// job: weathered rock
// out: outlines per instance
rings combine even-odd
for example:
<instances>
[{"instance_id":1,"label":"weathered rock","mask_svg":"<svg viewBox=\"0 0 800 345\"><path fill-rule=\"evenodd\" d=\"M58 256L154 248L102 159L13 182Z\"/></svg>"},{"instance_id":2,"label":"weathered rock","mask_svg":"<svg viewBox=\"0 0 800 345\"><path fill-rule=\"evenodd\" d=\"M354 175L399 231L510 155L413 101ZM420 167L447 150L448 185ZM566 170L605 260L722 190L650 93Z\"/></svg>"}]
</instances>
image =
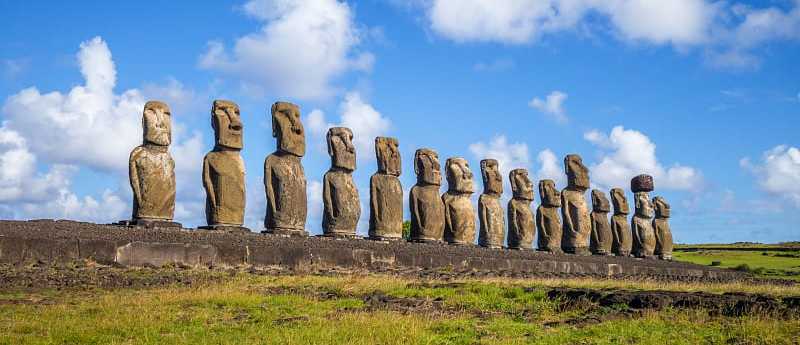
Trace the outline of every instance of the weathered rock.
<instances>
[{"instance_id":1,"label":"weathered rock","mask_svg":"<svg viewBox=\"0 0 800 345\"><path fill-rule=\"evenodd\" d=\"M561 193L557 190L553 180L546 179L540 180L538 186L541 202L537 209L536 218L536 223L538 239L538 250L554 253L562 253L561 245L562 233L562 226L559 214L559 209L561 206Z\"/></svg>"},{"instance_id":2,"label":"weathered rock","mask_svg":"<svg viewBox=\"0 0 800 345\"><path fill-rule=\"evenodd\" d=\"M613 238L612 251L616 256L630 256L632 247L632 236L629 222L627 218L630 211L624 190L620 188L613 188L610 193L612 202L614 209L614 214L611 219L611 226Z\"/></svg>"},{"instance_id":3,"label":"weathered rock","mask_svg":"<svg viewBox=\"0 0 800 345\"><path fill-rule=\"evenodd\" d=\"M158 101L149 101L144 106L142 123L143 127L143 144L137 147L131 152L129 160L129 179L133 194L132 223L150 223L154 221L172 221L174 213L176 188L174 168L175 164L168 150L171 140L171 115L169 107L165 103Z\"/></svg>"},{"instance_id":4,"label":"weathered rock","mask_svg":"<svg viewBox=\"0 0 800 345\"><path fill-rule=\"evenodd\" d=\"M476 231L475 220L475 211L471 202L470 197L474 190L473 175L465 158L456 157L447 159L446 164L446 175L448 183L448 191L441 195L444 206L445 214L445 221L444 238L449 244L462 245L474 244Z\"/></svg>"},{"instance_id":5,"label":"weathered rock","mask_svg":"<svg viewBox=\"0 0 800 345\"><path fill-rule=\"evenodd\" d=\"M212 124L215 134L215 148L205 156L203 163L203 182L206 193L206 216L208 225L212 227L221 226L241 226L244 220L245 200L245 167L240 152L243 146L243 127L240 116L238 105L230 101L220 100L215 100L211 112Z\"/></svg>"},{"instance_id":6,"label":"weathered rock","mask_svg":"<svg viewBox=\"0 0 800 345\"><path fill-rule=\"evenodd\" d=\"M534 199L533 185L529 177L527 169L514 169L509 174L509 179L512 187L513 195L512 199L509 201L507 209L508 215L508 232L507 247L510 249L518 249L533 250L532 245L534 238L535 227L534 216L531 208L531 204Z\"/></svg>"},{"instance_id":7,"label":"weathered rock","mask_svg":"<svg viewBox=\"0 0 800 345\"><path fill-rule=\"evenodd\" d=\"M323 183L323 195L324 211L322 224L324 235L336 237L354 237L356 233L356 228L361 212L358 192L352 177L352 173L356 167L356 153L352 142L353 134L349 128L339 127L334 127L329 129L327 136L328 152L331 157L331 167L324 176Z\"/></svg>"},{"instance_id":8,"label":"weathered rock","mask_svg":"<svg viewBox=\"0 0 800 345\"><path fill-rule=\"evenodd\" d=\"M307 236L305 226L307 214L307 196L306 191L307 185L301 160L305 152L305 135L304 128L300 120L300 111L297 105L285 102L276 102L271 106L272 129L272 135L277 141L277 148L275 152L266 157L264 165L264 182L267 204L266 213L264 221L265 232L293 236Z\"/></svg>"},{"instance_id":9,"label":"weathered rock","mask_svg":"<svg viewBox=\"0 0 800 345\"><path fill-rule=\"evenodd\" d=\"M655 210L655 217L653 220L653 227L656 241L654 254L663 260L672 260L673 242L672 235L669 223L670 213L670 205L662 197L658 196L652 200Z\"/></svg>"},{"instance_id":10,"label":"weathered rock","mask_svg":"<svg viewBox=\"0 0 800 345\"><path fill-rule=\"evenodd\" d=\"M652 226L653 208L649 198L648 192L638 192L634 194L635 206L635 213L632 219L631 224L633 239L633 244L632 249L634 256L642 258L652 258L654 254L656 240L654 230Z\"/></svg>"},{"instance_id":11,"label":"weathered rock","mask_svg":"<svg viewBox=\"0 0 800 345\"><path fill-rule=\"evenodd\" d=\"M409 195L409 199L411 219L411 229L410 240L417 242L439 242L443 241L444 225L444 205L439 194L441 179L440 165L437 153L433 149L422 148L415 151L415 173L417 177L417 183L412 188Z\"/></svg>"},{"instance_id":12,"label":"weathered rock","mask_svg":"<svg viewBox=\"0 0 800 345\"><path fill-rule=\"evenodd\" d=\"M595 189L591 192L593 209L591 214L592 224L592 230L590 240L590 249L593 254L598 255L612 255L611 251L613 239L611 228L608 217L611 207L609 202L602 191Z\"/></svg>"},{"instance_id":13,"label":"weathered rock","mask_svg":"<svg viewBox=\"0 0 800 345\"><path fill-rule=\"evenodd\" d=\"M636 176L631 180L631 188L632 192L636 193L641 192L652 192L654 189L654 182L652 176L644 174Z\"/></svg>"},{"instance_id":14,"label":"weathered rock","mask_svg":"<svg viewBox=\"0 0 800 345\"><path fill-rule=\"evenodd\" d=\"M398 177L401 173L401 159L397 138L381 137L375 137L375 147L378 170L370 179L370 209L369 238L379 240L394 240L402 238L403 216L403 192L401 183Z\"/></svg>"},{"instance_id":15,"label":"weathered rock","mask_svg":"<svg viewBox=\"0 0 800 345\"><path fill-rule=\"evenodd\" d=\"M480 246L491 248L502 248L505 237L505 216L500 201L500 197L503 192L502 179L500 174L498 161L494 159L485 159L481 161L481 169L484 189L479 198L478 205L478 209L480 225L478 242Z\"/></svg>"},{"instance_id":16,"label":"weathered rock","mask_svg":"<svg viewBox=\"0 0 800 345\"><path fill-rule=\"evenodd\" d=\"M564 252L581 255L589 255L588 244L591 231L591 222L588 208L586 202L585 193L589 186L589 176L588 169L582 164L582 160L580 156L575 154L571 154L566 156L564 160L565 170L568 180L568 186L561 192L562 202L562 225L563 229L562 236L562 249Z\"/></svg>"}]
</instances>

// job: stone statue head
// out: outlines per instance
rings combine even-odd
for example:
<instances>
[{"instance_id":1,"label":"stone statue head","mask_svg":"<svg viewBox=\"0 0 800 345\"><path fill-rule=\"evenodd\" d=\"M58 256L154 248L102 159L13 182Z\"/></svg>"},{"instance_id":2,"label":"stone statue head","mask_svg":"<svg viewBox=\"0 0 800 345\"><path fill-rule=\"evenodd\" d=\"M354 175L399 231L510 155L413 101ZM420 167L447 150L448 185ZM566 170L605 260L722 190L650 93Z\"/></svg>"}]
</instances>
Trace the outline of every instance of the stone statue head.
<instances>
[{"instance_id":1,"label":"stone statue head","mask_svg":"<svg viewBox=\"0 0 800 345\"><path fill-rule=\"evenodd\" d=\"M356 169L356 157L355 148L352 142L353 136L352 132L349 128L343 127L333 127L328 130L327 137L328 152L332 159L332 167L340 168L345 170L352 171Z\"/></svg>"},{"instance_id":2,"label":"stone statue head","mask_svg":"<svg viewBox=\"0 0 800 345\"><path fill-rule=\"evenodd\" d=\"M447 173L446 176L448 184L448 189L450 192L461 193L474 193L474 186L473 175L466 160L460 157L453 157L447 159L445 164Z\"/></svg>"},{"instance_id":3,"label":"stone statue head","mask_svg":"<svg viewBox=\"0 0 800 345\"><path fill-rule=\"evenodd\" d=\"M509 172L509 178L511 185L513 194L513 198L518 199L522 199L531 201L534 199L533 190L533 184L530 179L528 175L528 171L525 169L515 169Z\"/></svg>"},{"instance_id":4,"label":"stone statue head","mask_svg":"<svg viewBox=\"0 0 800 345\"><path fill-rule=\"evenodd\" d=\"M417 183L421 185L441 185L441 179L440 165L438 155L434 150L426 148L422 148L415 151L415 161L414 165L415 169L415 173L417 176Z\"/></svg>"},{"instance_id":5,"label":"stone statue head","mask_svg":"<svg viewBox=\"0 0 800 345\"><path fill-rule=\"evenodd\" d=\"M161 146L169 146L171 143L171 113L167 104L160 101L148 101L144 107L142 120L143 132L143 144L151 144Z\"/></svg>"},{"instance_id":6,"label":"stone statue head","mask_svg":"<svg viewBox=\"0 0 800 345\"><path fill-rule=\"evenodd\" d=\"M583 191L587 190L589 187L589 173L587 168L583 165L581 157L576 154L568 154L564 160L565 172L568 179L568 189Z\"/></svg>"},{"instance_id":7,"label":"stone statue head","mask_svg":"<svg viewBox=\"0 0 800 345\"><path fill-rule=\"evenodd\" d=\"M216 145L237 150L243 148L243 126L241 121L239 108L237 104L233 102L225 100L215 100L211 111L212 119L212 128L214 128Z\"/></svg>"},{"instance_id":8,"label":"stone statue head","mask_svg":"<svg viewBox=\"0 0 800 345\"><path fill-rule=\"evenodd\" d=\"M652 202L655 208L655 217L660 218L670 218L670 206L663 197L658 196L653 198Z\"/></svg>"},{"instance_id":9,"label":"stone statue head","mask_svg":"<svg viewBox=\"0 0 800 345\"><path fill-rule=\"evenodd\" d=\"M609 201L603 192L597 189L593 189L591 193L593 212L610 212L611 207Z\"/></svg>"},{"instance_id":10,"label":"stone statue head","mask_svg":"<svg viewBox=\"0 0 800 345\"><path fill-rule=\"evenodd\" d=\"M483 159L480 163L484 189L484 194L499 195L503 193L503 189L502 178L499 169L499 162L495 159Z\"/></svg>"},{"instance_id":11,"label":"stone statue head","mask_svg":"<svg viewBox=\"0 0 800 345\"><path fill-rule=\"evenodd\" d=\"M550 179L544 179L539 181L538 187L542 205L548 207L561 207L561 194L556 187L554 181Z\"/></svg>"},{"instance_id":12,"label":"stone statue head","mask_svg":"<svg viewBox=\"0 0 800 345\"><path fill-rule=\"evenodd\" d=\"M401 172L401 156L400 156L398 140L396 138L386 137L375 137L375 149L378 167L378 171L381 173L396 176L400 176Z\"/></svg>"},{"instance_id":13,"label":"stone statue head","mask_svg":"<svg viewBox=\"0 0 800 345\"><path fill-rule=\"evenodd\" d=\"M636 216L646 218L652 218L654 214L654 211L647 192L638 192L634 194L635 202L635 212Z\"/></svg>"},{"instance_id":14,"label":"stone statue head","mask_svg":"<svg viewBox=\"0 0 800 345\"><path fill-rule=\"evenodd\" d=\"M305 155L305 135L304 128L300 119L300 111L298 106L294 104L286 102L276 102L271 106L272 128L272 136L277 139L277 149L282 152L301 157Z\"/></svg>"},{"instance_id":15,"label":"stone statue head","mask_svg":"<svg viewBox=\"0 0 800 345\"><path fill-rule=\"evenodd\" d=\"M612 204L613 204L615 214L622 214L626 215L630 213L629 206L625 194L624 190L620 188L612 188L610 192Z\"/></svg>"}]
</instances>

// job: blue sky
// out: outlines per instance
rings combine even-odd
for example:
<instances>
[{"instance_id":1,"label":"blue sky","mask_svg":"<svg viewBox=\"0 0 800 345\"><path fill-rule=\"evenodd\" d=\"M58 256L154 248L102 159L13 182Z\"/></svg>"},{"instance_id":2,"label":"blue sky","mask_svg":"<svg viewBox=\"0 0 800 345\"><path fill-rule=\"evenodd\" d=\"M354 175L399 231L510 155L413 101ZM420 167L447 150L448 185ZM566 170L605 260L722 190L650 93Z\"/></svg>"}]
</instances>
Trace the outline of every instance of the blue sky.
<instances>
[{"instance_id":1,"label":"blue sky","mask_svg":"<svg viewBox=\"0 0 800 345\"><path fill-rule=\"evenodd\" d=\"M201 157L214 145L208 110L214 98L231 99L240 105L244 123L248 197L247 225L259 231L265 205L261 176L264 157L275 149L267 109L277 99L300 104L308 135L308 154L303 160L309 182L309 231L320 233L322 176L329 164L323 135L328 125L353 127L359 159L355 176L362 198L362 233L366 233L369 176L376 170L372 141L375 135L398 136L403 157L403 187L414 185L412 154L417 147L436 148L442 161L451 156L467 157L478 180L480 158L499 158L503 172L520 167L529 169L534 178L554 178L563 187L562 158L569 153L579 153L590 170L594 188L627 187L631 176L644 172L655 175L657 192L671 202L673 231L677 242L783 241L800 239L800 63L800 0L751 1L539 0L449 0L335 1L254 0L228 3L130 2L2 2L0 86L2 105L0 136L0 217L5 218L65 218L104 222L129 218L131 198L126 172L128 154L141 140L140 115L146 99L162 99L172 106L175 131L171 151L177 162L178 190L177 219L189 226L202 225L204 196L200 180Z\"/></svg>"}]
</instances>

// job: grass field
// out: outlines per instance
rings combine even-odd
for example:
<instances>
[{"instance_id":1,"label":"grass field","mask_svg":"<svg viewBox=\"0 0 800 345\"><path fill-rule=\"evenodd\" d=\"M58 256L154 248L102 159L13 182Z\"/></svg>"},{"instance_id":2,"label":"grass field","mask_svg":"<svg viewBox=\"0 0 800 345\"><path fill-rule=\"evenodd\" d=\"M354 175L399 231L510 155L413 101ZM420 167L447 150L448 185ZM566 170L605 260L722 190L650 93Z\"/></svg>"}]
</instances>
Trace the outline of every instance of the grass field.
<instances>
[{"instance_id":1,"label":"grass field","mask_svg":"<svg viewBox=\"0 0 800 345\"><path fill-rule=\"evenodd\" d=\"M704 245L681 246L681 249L696 249L696 251L675 251L673 255L675 260L696 263L702 265L713 265L725 268L732 268L749 271L759 276L766 277L800 280L800 247L796 250L787 250L777 251L772 249L777 246L784 248L793 248L792 246L778 245L744 244L725 245L715 244L708 244Z\"/></svg>"},{"instance_id":2,"label":"grass field","mask_svg":"<svg viewBox=\"0 0 800 345\"><path fill-rule=\"evenodd\" d=\"M546 296L547 288L557 286L726 292L743 291L800 296L800 288L758 285L639 282L582 279L560 280L519 280L499 279L453 282L428 282L385 276L262 276L240 273L188 286L176 285L139 289L6 290L0 294L0 344L405 344L679 344L795 344L800 337L800 318L776 319L769 315L738 317L714 316L702 310L665 310L621 317L603 318L614 313L614 308L598 308L587 305L566 308ZM589 314L600 322L573 323L569 320L584 320ZM373 303L389 300L393 303Z\"/></svg>"}]
</instances>

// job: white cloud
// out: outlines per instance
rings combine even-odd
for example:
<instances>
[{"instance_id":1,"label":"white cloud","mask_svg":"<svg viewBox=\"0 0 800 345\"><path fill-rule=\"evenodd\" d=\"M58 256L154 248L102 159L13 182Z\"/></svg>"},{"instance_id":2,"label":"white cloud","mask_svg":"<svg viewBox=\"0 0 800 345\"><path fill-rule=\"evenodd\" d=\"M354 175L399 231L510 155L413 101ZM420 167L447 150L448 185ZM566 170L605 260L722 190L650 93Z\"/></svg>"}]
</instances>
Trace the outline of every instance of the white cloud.
<instances>
[{"instance_id":1,"label":"white cloud","mask_svg":"<svg viewBox=\"0 0 800 345\"><path fill-rule=\"evenodd\" d=\"M607 190L614 187L626 188L629 184L632 177L643 173L653 175L657 189L669 189L697 191L703 187L703 176L696 168L674 164L666 169L656 158L656 145L644 134L635 130L627 130L621 126L615 126L608 136L596 130L589 131L584 134L585 139L599 148L601 153L598 163L589 166L592 182Z\"/></svg>"},{"instance_id":2,"label":"white cloud","mask_svg":"<svg viewBox=\"0 0 800 345\"><path fill-rule=\"evenodd\" d=\"M374 137L386 135L391 127L391 121L375 109L372 105L365 102L362 98L359 92L351 91L346 94L339 106L340 122L337 124L327 122L325 115L321 110L315 109L309 113L307 122L312 134L319 136L324 136L329 128L337 126L350 128L353 133L353 143L356 148L356 155L359 160L363 160L374 159L375 155L374 146Z\"/></svg>"},{"instance_id":3,"label":"white cloud","mask_svg":"<svg viewBox=\"0 0 800 345\"><path fill-rule=\"evenodd\" d=\"M758 186L766 192L789 200L796 207L800 208L800 149L783 145L779 145L763 153L760 161L756 163L752 163L749 158L743 158L740 162L741 166L752 173L756 176Z\"/></svg>"},{"instance_id":4,"label":"white cloud","mask_svg":"<svg viewBox=\"0 0 800 345\"><path fill-rule=\"evenodd\" d=\"M537 97L534 98L527 104L531 107L551 117L559 123L565 123L569 121L563 105L568 97L567 93L556 90L546 96L545 101Z\"/></svg>"},{"instance_id":5,"label":"white cloud","mask_svg":"<svg viewBox=\"0 0 800 345\"><path fill-rule=\"evenodd\" d=\"M308 183L308 219L306 223L306 230L315 234L319 233L319 230L314 229L321 229L322 214L324 205L323 204L323 187L321 181L317 180L310 180Z\"/></svg>"},{"instance_id":6,"label":"white cloud","mask_svg":"<svg viewBox=\"0 0 800 345\"><path fill-rule=\"evenodd\" d=\"M505 135L497 135L489 143L479 142L473 143L469 145L469 150L476 159L480 160L489 158L496 159L500 167L501 174L505 181L508 177L508 173L512 170L518 168L523 168L528 169L530 166L530 160L528 147L526 143L516 142L518 143L509 143ZM478 173L476 176L480 176Z\"/></svg>"},{"instance_id":7,"label":"white cloud","mask_svg":"<svg viewBox=\"0 0 800 345\"><path fill-rule=\"evenodd\" d=\"M265 23L260 30L237 39L231 53L227 52L222 42L209 41L207 52L200 57L199 67L219 71L240 78L247 89L262 89L276 94L281 97L294 97L306 99L320 99L333 94L332 82L335 78L350 70L369 70L374 62L374 56L368 52L356 52L361 39L350 7L345 3L333 0L253 0L246 3L243 8L245 13Z\"/></svg>"},{"instance_id":8,"label":"white cloud","mask_svg":"<svg viewBox=\"0 0 800 345\"><path fill-rule=\"evenodd\" d=\"M318 109L313 109L307 116L307 120L306 122L311 132L317 135L324 135L328 129L331 125L326 122L325 116L324 112Z\"/></svg>"},{"instance_id":9,"label":"white cloud","mask_svg":"<svg viewBox=\"0 0 800 345\"><path fill-rule=\"evenodd\" d=\"M537 180L550 179L554 181L558 187L565 185L565 174L561 164L561 160L549 149L546 149L539 152L537 159L540 165L540 168L537 172L535 177Z\"/></svg>"}]
</instances>

